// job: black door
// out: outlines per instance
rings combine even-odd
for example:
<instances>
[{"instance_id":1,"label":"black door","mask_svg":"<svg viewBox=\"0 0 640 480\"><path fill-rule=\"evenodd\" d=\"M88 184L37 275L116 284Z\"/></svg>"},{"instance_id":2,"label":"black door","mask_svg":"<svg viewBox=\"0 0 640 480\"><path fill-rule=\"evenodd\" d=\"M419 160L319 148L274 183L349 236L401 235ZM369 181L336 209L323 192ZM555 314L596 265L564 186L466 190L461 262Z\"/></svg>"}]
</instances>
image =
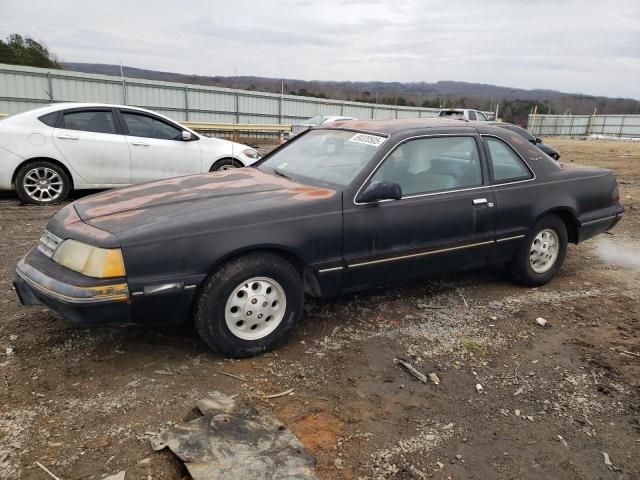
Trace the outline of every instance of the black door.
<instances>
[{"instance_id":1,"label":"black door","mask_svg":"<svg viewBox=\"0 0 640 480\"><path fill-rule=\"evenodd\" d=\"M529 231L534 208L540 195L545 195L544 188L532 181L535 177L525 161L516 150L503 139L487 135L482 137L488 158L495 199L496 208L499 213L496 224L496 247L493 252L491 263L503 263L509 261L516 253L521 243Z\"/></svg>"},{"instance_id":2,"label":"black door","mask_svg":"<svg viewBox=\"0 0 640 480\"><path fill-rule=\"evenodd\" d=\"M422 137L406 140L392 151L363 186L362 190L372 181L388 181L398 183L403 191L403 199L362 204L344 196L344 228L343 253L347 266L344 278L345 290L410 278L478 267L485 264L493 246L495 227L495 201L478 147L479 139L471 135Z\"/></svg>"}]
</instances>

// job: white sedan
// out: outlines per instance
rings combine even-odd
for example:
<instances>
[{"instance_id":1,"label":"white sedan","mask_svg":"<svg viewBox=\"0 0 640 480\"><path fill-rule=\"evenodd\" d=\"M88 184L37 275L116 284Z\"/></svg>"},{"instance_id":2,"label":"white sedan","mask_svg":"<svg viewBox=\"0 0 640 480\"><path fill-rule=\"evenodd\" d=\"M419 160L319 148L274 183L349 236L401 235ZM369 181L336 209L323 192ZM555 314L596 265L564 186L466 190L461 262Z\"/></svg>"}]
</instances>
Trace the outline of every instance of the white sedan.
<instances>
[{"instance_id":1,"label":"white sedan","mask_svg":"<svg viewBox=\"0 0 640 480\"><path fill-rule=\"evenodd\" d=\"M63 201L72 189L105 189L165 178L247 166L256 162L260 157L257 151L245 145L221 139L205 137L160 114L144 109L121 105L74 103L52 105L12 116L0 121L0 190L15 190L23 202L43 205Z\"/></svg>"}]
</instances>

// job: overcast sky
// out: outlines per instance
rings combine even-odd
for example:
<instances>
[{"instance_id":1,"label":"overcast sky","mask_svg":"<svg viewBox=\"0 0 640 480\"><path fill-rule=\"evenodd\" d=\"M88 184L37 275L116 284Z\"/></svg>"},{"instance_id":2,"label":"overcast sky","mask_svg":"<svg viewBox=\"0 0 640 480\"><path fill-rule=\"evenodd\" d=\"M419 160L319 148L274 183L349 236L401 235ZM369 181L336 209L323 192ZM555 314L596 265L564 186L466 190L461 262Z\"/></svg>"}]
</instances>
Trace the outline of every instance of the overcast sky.
<instances>
[{"instance_id":1,"label":"overcast sky","mask_svg":"<svg viewBox=\"0 0 640 480\"><path fill-rule=\"evenodd\" d=\"M63 61L117 64L189 74L218 75L252 75L286 78L333 80L427 81L450 80L486 83L522 88L545 88L589 94L640 98L640 0L561 0L412 0L227 0L141 1L101 0L0 0L0 37L16 32L44 41Z\"/></svg>"}]
</instances>

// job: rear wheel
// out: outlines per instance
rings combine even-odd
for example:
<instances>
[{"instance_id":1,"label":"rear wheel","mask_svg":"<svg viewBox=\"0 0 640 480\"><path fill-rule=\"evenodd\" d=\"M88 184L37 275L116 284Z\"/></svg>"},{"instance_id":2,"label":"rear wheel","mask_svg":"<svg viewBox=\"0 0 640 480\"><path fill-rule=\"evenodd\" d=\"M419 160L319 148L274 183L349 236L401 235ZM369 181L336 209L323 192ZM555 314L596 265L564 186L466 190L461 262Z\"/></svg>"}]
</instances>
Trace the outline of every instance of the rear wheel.
<instances>
[{"instance_id":1,"label":"rear wheel","mask_svg":"<svg viewBox=\"0 0 640 480\"><path fill-rule=\"evenodd\" d=\"M242 168L244 165L237 160L230 158L226 158L218 160L214 163L209 172L228 170L238 168Z\"/></svg>"},{"instance_id":2,"label":"rear wheel","mask_svg":"<svg viewBox=\"0 0 640 480\"><path fill-rule=\"evenodd\" d=\"M563 220L555 215L548 215L537 223L524 240L517 254L509 266L511 272L517 280L528 286L535 287L548 283L559 271L565 259L568 240L567 228Z\"/></svg>"},{"instance_id":3,"label":"rear wheel","mask_svg":"<svg viewBox=\"0 0 640 480\"><path fill-rule=\"evenodd\" d=\"M45 161L38 161L28 164L20 168L16 176L15 184L16 192L22 202L40 205L56 204L64 200L68 195L71 188L71 182L66 172L59 166L53 162Z\"/></svg>"},{"instance_id":4,"label":"rear wheel","mask_svg":"<svg viewBox=\"0 0 640 480\"><path fill-rule=\"evenodd\" d=\"M200 336L209 347L229 357L248 357L273 349L287 339L302 314L303 300L302 280L294 267L280 256L271 253L262 252L249 254L231 261L224 265L211 275L205 284L198 300L195 316L195 324Z\"/></svg>"}]
</instances>

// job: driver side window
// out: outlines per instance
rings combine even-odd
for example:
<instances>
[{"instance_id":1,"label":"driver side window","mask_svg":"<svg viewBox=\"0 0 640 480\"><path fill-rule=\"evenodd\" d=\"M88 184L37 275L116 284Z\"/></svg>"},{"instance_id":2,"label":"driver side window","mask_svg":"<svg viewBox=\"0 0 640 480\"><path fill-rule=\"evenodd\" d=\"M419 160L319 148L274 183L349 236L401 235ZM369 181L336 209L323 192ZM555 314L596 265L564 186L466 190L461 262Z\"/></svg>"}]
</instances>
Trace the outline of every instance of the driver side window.
<instances>
[{"instance_id":1,"label":"driver side window","mask_svg":"<svg viewBox=\"0 0 640 480\"><path fill-rule=\"evenodd\" d=\"M146 115L129 112L122 112L122 116L128 129L130 136L170 140L182 140L182 130L160 120Z\"/></svg>"},{"instance_id":2,"label":"driver side window","mask_svg":"<svg viewBox=\"0 0 640 480\"><path fill-rule=\"evenodd\" d=\"M468 137L436 137L412 140L402 144L390 154L373 176L371 181L384 181L396 183L400 185L403 197L436 192L481 186L483 182L481 163L475 139Z\"/></svg>"}]
</instances>

